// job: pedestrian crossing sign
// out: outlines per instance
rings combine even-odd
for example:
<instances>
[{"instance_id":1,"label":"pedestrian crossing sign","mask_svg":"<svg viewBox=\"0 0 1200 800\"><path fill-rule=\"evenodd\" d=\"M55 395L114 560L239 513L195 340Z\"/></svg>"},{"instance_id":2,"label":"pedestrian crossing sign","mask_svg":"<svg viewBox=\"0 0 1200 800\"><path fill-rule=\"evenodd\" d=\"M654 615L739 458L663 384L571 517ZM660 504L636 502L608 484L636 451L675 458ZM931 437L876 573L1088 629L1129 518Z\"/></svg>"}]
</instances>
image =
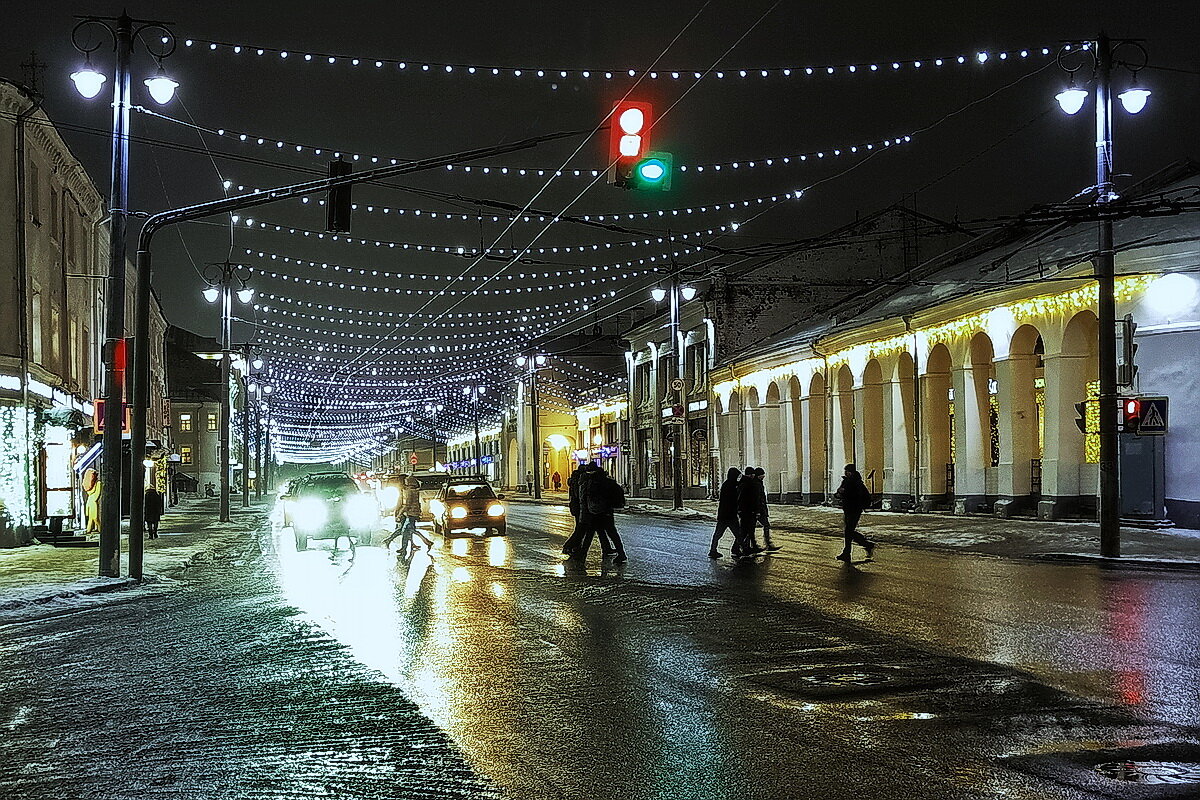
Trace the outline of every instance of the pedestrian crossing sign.
<instances>
[{"instance_id":1,"label":"pedestrian crossing sign","mask_svg":"<svg viewBox=\"0 0 1200 800\"><path fill-rule=\"evenodd\" d=\"M1141 397L1142 411L1141 418L1137 432L1141 435L1163 435L1167 432L1168 414L1168 397Z\"/></svg>"}]
</instances>

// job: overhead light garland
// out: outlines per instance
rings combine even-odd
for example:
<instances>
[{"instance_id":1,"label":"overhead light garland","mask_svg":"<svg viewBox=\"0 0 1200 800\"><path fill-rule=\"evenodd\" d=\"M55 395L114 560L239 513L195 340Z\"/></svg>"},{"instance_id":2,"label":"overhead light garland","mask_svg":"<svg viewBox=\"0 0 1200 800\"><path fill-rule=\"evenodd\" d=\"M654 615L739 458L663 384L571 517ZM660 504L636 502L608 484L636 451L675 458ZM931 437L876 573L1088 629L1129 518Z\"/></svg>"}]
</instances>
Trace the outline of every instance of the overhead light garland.
<instances>
[{"instance_id":1,"label":"overhead light garland","mask_svg":"<svg viewBox=\"0 0 1200 800\"><path fill-rule=\"evenodd\" d=\"M1005 61L1047 57L1057 53L1062 46L1022 48L997 52L978 50L969 55L965 54L934 57L777 67L691 68L639 70L631 68L568 68L492 65L371 57L278 48L198 38L183 39L184 48L212 53L265 57L284 63L346 67L377 71L386 69L398 74L432 75L481 78L504 78L548 81L555 89L559 80L623 81L627 79L645 79L668 82L675 81L770 79L821 77L845 77L956 66L978 66Z\"/></svg>"},{"instance_id":2,"label":"overhead light garland","mask_svg":"<svg viewBox=\"0 0 1200 800\"><path fill-rule=\"evenodd\" d=\"M265 148L280 152L295 153L316 158L343 158L353 161L361 161L375 165L397 165L410 160L374 154L351 153L333 148L302 143L223 128L210 128L174 118L149 109L142 109L147 114L236 143ZM825 147L820 150L785 155L741 158L728 161L690 165L680 164L674 167L680 172L763 167L786 167L845 154L865 153L911 141L911 133L892 138ZM484 176L579 178L589 179L598 177L606 172L606 168L555 167L502 165L472 162L446 164L445 171L463 175Z\"/></svg>"},{"instance_id":3,"label":"overhead light garland","mask_svg":"<svg viewBox=\"0 0 1200 800\"><path fill-rule=\"evenodd\" d=\"M461 245L451 245L368 239L351 237L342 234L285 226L274 223L248 219L246 223L247 227L263 231L297 235L335 242L343 242L366 246L473 257L481 255L518 256L526 254L546 255L595 252L620 247L640 247L721 235L741 226L736 222L707 229L613 242L601 242L578 245L557 245L517 248L478 248Z\"/></svg>"}]
</instances>

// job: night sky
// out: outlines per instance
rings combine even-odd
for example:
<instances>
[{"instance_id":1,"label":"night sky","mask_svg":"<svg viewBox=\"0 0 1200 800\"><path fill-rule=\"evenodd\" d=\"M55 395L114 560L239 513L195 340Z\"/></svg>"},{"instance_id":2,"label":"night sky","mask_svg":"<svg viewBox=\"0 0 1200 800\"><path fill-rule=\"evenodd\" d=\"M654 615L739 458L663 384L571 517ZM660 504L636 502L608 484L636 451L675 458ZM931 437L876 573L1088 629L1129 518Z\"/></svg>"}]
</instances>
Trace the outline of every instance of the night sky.
<instances>
[{"instance_id":1,"label":"night sky","mask_svg":"<svg viewBox=\"0 0 1200 800\"><path fill-rule=\"evenodd\" d=\"M382 348L360 352L347 387L320 391L323 404L386 398L417 403L449 395L471 373L498 388L512 373L510 350L521 342L519 312L469 325L454 315L555 305L552 332L572 332L646 299L657 277L628 275L646 265L615 266L668 252L667 246L616 243L712 230L702 241L740 250L811 237L896 203L978 227L1036 204L1065 201L1094 183L1091 115L1064 116L1053 99L1067 78L1042 48L1098 34L1145 39L1151 66L1139 78L1154 96L1138 118L1117 112L1115 158L1120 187L1196 153L1200 81L1195 3L815 3L709 2L375 4L128 3L131 16L172 22L181 45L165 67L182 84L176 101L159 108L140 86L155 66L141 46L135 56L134 101L181 122L133 114L133 132L154 142L132 145L131 206L149 212L220 197L223 186L269 187L321 176L332 151L387 158L415 159L565 130L593 129L642 72L657 63L658 80L643 79L630 96L653 102L660 115L652 142L690 170L675 174L671 192L625 192L591 179L590 170L606 167L607 131L481 162L469 173L443 170L356 188L353 237L372 241L365 245L245 228L218 219L160 233L155 244L156 286L170 321L209 336L219 329L215 312L200 299L204 263L230 259L280 274L367 287L363 292L254 274L250 283L262 293L352 309L429 314L400 332L380 314L301 310L334 323L247 310L254 320L309 328L258 327L257 334L281 375L332 354L315 343L361 348L389 335ZM31 50L48 66L37 77L50 118L67 126L62 135L107 195L109 90L91 102L78 97L66 76L82 63L69 41L74 14L116 14L121 5L25 1L9 12L0 36L0 76L26 83ZM568 223L492 221L488 200L575 216L690 208L802 190L803 199L621 223L634 233L608 232ZM255 220L316 231L324 228L324 209L292 201L249 213ZM618 274L608 283L497 296L398 296L381 290L544 287ZM476 248L559 248L526 254L526 264L429 252L424 246ZM545 178L496 174L503 168L585 170L585 177ZM676 264L712 268L712 256L680 250ZM249 143L188 128L184 123L251 135ZM187 38L245 45L240 55L229 47L183 46ZM370 412L372 423L387 424L404 408ZM293 380L289 395L296 408L304 407L302 381ZM367 276L306 265L309 261L368 271ZM779 157L825 152L826 156L781 165ZM92 60L105 72L113 66L106 46ZM240 323L234 339L254 337L256 328ZM615 288L617 300L581 302ZM907 135L911 141L882 149L877 143ZM300 311L300 307L259 297L259 303ZM347 326L346 319L388 323L380 326ZM570 369L579 381L589 378L583 363ZM848 149L873 143L869 159ZM1117 71L1113 87L1124 88L1128 74ZM477 346L433 355L429 348ZM690 74L721 69L697 82Z\"/></svg>"}]
</instances>

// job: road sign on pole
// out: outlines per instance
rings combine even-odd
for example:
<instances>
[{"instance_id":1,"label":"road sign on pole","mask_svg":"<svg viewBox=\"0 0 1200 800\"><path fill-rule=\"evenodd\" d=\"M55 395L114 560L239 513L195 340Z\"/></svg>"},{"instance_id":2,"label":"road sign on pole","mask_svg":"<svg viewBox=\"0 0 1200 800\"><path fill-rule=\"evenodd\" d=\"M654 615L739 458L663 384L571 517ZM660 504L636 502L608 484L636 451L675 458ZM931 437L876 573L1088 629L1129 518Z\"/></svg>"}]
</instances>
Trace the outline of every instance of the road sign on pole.
<instances>
[{"instance_id":1,"label":"road sign on pole","mask_svg":"<svg viewBox=\"0 0 1200 800\"><path fill-rule=\"evenodd\" d=\"M418 456L414 453L410 455L409 460L410 465L415 466L418 464Z\"/></svg>"},{"instance_id":2,"label":"road sign on pole","mask_svg":"<svg viewBox=\"0 0 1200 800\"><path fill-rule=\"evenodd\" d=\"M1139 435L1166 435L1168 423L1168 397L1141 397L1141 419L1138 429Z\"/></svg>"}]
</instances>

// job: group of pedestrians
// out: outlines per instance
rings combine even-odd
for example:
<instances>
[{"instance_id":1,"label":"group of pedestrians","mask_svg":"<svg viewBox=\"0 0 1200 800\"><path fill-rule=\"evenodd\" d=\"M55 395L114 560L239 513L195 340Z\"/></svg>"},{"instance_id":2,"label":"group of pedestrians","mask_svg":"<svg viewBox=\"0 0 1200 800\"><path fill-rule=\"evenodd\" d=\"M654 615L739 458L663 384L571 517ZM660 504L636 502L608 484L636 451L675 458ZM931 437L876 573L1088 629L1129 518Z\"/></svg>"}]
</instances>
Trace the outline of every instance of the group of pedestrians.
<instances>
[{"instance_id":1,"label":"group of pedestrians","mask_svg":"<svg viewBox=\"0 0 1200 800\"><path fill-rule=\"evenodd\" d=\"M581 563L586 561L588 551L595 536L600 538L602 558L612 556L614 564L627 561L622 541L615 525L614 510L625 507L625 494L622 486L597 464L589 463L579 465L567 480L570 511L575 520L574 530L562 549L569 562Z\"/></svg>"},{"instance_id":2,"label":"group of pedestrians","mask_svg":"<svg viewBox=\"0 0 1200 800\"><path fill-rule=\"evenodd\" d=\"M734 536L730 554L736 558L749 558L765 552L774 552L782 549L771 540L764 469L747 466L744 472L735 467L729 468L725 481L721 485L718 498L717 521L708 557L715 559L723 556L718 547L723 534L728 531ZM760 526L762 530L762 546L758 542L756 531Z\"/></svg>"},{"instance_id":3,"label":"group of pedestrians","mask_svg":"<svg viewBox=\"0 0 1200 800\"><path fill-rule=\"evenodd\" d=\"M716 559L723 557L719 549L720 540L728 530L733 536L731 555L736 558L752 558L765 552L774 552L782 549L773 543L771 538L764 469L747 466L744 471L732 466L719 490L716 525L709 552L709 558ZM844 469L843 480L835 496L841 501L844 515L844 548L836 559L850 563L852 545L857 543L866 550L868 558L873 556L875 544L857 531L857 524L864 510L871 506L872 496L854 464L847 464ZM762 543L761 547L755 534L758 527L762 528Z\"/></svg>"},{"instance_id":4,"label":"group of pedestrians","mask_svg":"<svg viewBox=\"0 0 1200 800\"><path fill-rule=\"evenodd\" d=\"M386 550L397 537L401 537L401 547L399 551L401 559L406 561L413 554L413 535L424 543L427 550L431 550L434 543L418 531L417 524L421 517L420 484L416 478L410 475L405 480L400 492L394 515L396 523L393 533L383 541L382 545Z\"/></svg>"}]
</instances>

